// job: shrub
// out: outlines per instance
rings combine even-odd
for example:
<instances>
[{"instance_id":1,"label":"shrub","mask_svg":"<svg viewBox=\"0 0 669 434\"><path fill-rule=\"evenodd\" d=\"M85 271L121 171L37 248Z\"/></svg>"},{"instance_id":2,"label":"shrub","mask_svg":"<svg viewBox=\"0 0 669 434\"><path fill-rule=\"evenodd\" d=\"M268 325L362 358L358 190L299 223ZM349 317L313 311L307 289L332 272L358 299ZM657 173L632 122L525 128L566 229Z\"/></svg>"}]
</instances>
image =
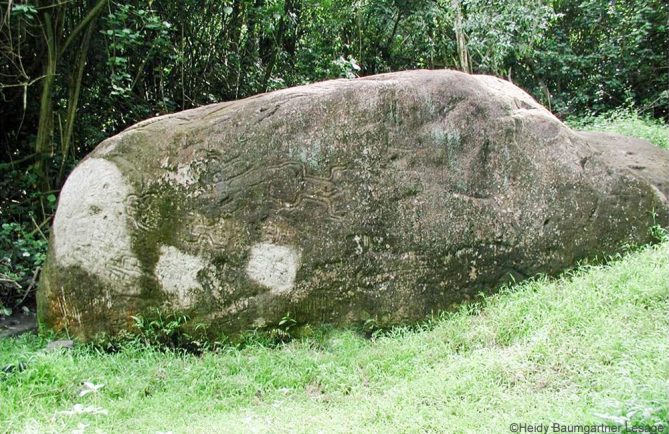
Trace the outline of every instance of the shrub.
<instances>
[{"instance_id":1,"label":"shrub","mask_svg":"<svg viewBox=\"0 0 669 434\"><path fill-rule=\"evenodd\" d=\"M643 115L633 108L626 108L595 115L590 114L580 117L573 117L566 120L567 124L574 129L596 131L605 131L645 139L664 149L669 149L669 126L662 120Z\"/></svg>"},{"instance_id":2,"label":"shrub","mask_svg":"<svg viewBox=\"0 0 669 434\"><path fill-rule=\"evenodd\" d=\"M14 222L10 223L3 223L0 227L0 307L5 306L9 307L18 305L25 301L35 287L38 273L45 259L47 248L47 240L38 228L31 231L19 223ZM3 313L8 313L5 308Z\"/></svg>"}]
</instances>

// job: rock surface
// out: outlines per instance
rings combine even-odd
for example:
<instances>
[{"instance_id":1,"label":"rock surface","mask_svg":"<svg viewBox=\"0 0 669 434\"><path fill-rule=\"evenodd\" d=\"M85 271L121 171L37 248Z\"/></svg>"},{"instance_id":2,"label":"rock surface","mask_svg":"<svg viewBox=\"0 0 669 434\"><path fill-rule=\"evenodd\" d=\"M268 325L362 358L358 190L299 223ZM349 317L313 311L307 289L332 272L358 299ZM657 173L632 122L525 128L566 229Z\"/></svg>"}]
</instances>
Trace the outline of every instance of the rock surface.
<instances>
[{"instance_id":1,"label":"rock surface","mask_svg":"<svg viewBox=\"0 0 669 434\"><path fill-rule=\"evenodd\" d=\"M581 136L599 153L599 158L603 159L607 164L617 169L628 170L642 180L645 180L655 186L665 198L669 200L669 163L668 152L644 140L603 132L580 132Z\"/></svg>"},{"instance_id":2,"label":"rock surface","mask_svg":"<svg viewBox=\"0 0 669 434\"><path fill-rule=\"evenodd\" d=\"M132 315L141 315L156 307L187 313L195 324L205 324L212 333L233 333L251 328L274 326L288 313L299 322L349 324L374 319L379 326L422 319L431 312L451 307L514 278L558 272L584 258L616 252L623 243L647 243L654 209L657 223L669 225L666 172L658 172L657 179L640 176L621 154L614 159L600 136L573 132L520 89L500 79L441 70L400 72L352 80L336 80L269 93L239 101L217 104L144 121L101 143L72 173L63 188L53 226L51 247L38 294L40 320L46 325L86 339L101 331L111 333L130 327ZM666 151L653 150L653 161L669 162ZM633 139L614 139L635 148Z\"/></svg>"},{"instance_id":3,"label":"rock surface","mask_svg":"<svg viewBox=\"0 0 669 434\"><path fill-rule=\"evenodd\" d=\"M71 340L56 340L48 343L44 350L46 352L50 352L60 350L68 350L73 348L75 343Z\"/></svg>"}]
</instances>

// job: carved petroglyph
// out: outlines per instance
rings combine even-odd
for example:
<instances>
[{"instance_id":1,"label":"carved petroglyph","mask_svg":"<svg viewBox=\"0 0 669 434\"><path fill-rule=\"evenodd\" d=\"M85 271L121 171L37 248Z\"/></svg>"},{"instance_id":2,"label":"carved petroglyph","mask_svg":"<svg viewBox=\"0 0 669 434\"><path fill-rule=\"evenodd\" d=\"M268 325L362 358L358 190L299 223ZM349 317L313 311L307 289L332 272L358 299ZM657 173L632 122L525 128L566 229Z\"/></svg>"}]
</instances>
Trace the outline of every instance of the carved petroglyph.
<instances>
[{"instance_id":1,"label":"carved petroglyph","mask_svg":"<svg viewBox=\"0 0 669 434\"><path fill-rule=\"evenodd\" d=\"M224 253L230 246L232 239L239 236L244 230L244 227L237 221L231 219L217 218L208 218L198 213L192 213L185 219L185 233L183 239L190 247L190 251Z\"/></svg>"},{"instance_id":2,"label":"carved petroglyph","mask_svg":"<svg viewBox=\"0 0 669 434\"><path fill-rule=\"evenodd\" d=\"M126 255L121 257L121 258L108 266L109 277L123 280L127 280L141 277L141 263L137 258L131 255Z\"/></svg>"},{"instance_id":3,"label":"carved petroglyph","mask_svg":"<svg viewBox=\"0 0 669 434\"><path fill-rule=\"evenodd\" d=\"M496 79L441 70L401 72L352 80L339 80L282 91L151 120L105 141L75 170L63 191L49 255L42 274L39 295L41 323L86 339L101 331L113 334L131 326L130 315L151 316L155 307L189 315L192 326L202 324L209 336L231 335L256 327L276 328L289 311L301 324L359 324L372 318L382 327L423 319L427 313L451 308L480 292L489 292L512 276L518 279L539 273L553 274L589 256L614 254L622 244L646 244L650 224L669 225L669 213L664 196L657 193L667 176L648 161L667 162L666 150L642 161L626 159L614 164L605 149L595 148L541 109L527 94ZM620 137L637 154L645 148ZM657 211L653 220L647 210Z\"/></svg>"},{"instance_id":4,"label":"carved petroglyph","mask_svg":"<svg viewBox=\"0 0 669 434\"><path fill-rule=\"evenodd\" d=\"M156 202L159 196L158 192L154 190L148 190L138 194L129 194L123 203L131 226L134 230L143 231L151 231L157 229L160 223L159 213L151 208Z\"/></svg>"},{"instance_id":5,"label":"carved petroglyph","mask_svg":"<svg viewBox=\"0 0 669 434\"><path fill-rule=\"evenodd\" d=\"M191 164L192 168L198 165L200 174L200 184L208 187L197 197L204 203L218 205L218 209L225 215L232 215L244 206L244 192L251 188L264 185L267 193L265 200L274 204L278 213L303 211L306 204L313 204L325 210L326 219L341 220L344 214L339 208L338 204L345 195L337 185L346 170L344 166L334 166L329 169L330 174L326 177L311 175L307 165L300 161L288 161L271 165L253 164L237 155L224 161L220 155L211 152L200 161ZM277 187L276 179L285 180L281 184L281 188Z\"/></svg>"},{"instance_id":6,"label":"carved petroglyph","mask_svg":"<svg viewBox=\"0 0 669 434\"><path fill-rule=\"evenodd\" d=\"M338 221L342 220L344 214L337 205L344 195L340 188L337 186L337 182L342 178L346 168L342 166L334 166L329 169L330 173L328 177L320 177L307 174L307 166L303 163L294 163L300 166L301 171L299 176L302 181L302 190L297 194L295 199L291 202L284 203L279 212L290 212L296 210L301 210L306 203L313 203L325 209L328 218L332 220Z\"/></svg>"},{"instance_id":7,"label":"carved petroglyph","mask_svg":"<svg viewBox=\"0 0 669 434\"><path fill-rule=\"evenodd\" d=\"M234 106L234 102L225 102L210 106L211 109L206 112L202 117L204 119L212 118L213 117L217 117L220 122L220 115L228 110Z\"/></svg>"},{"instance_id":8,"label":"carved petroglyph","mask_svg":"<svg viewBox=\"0 0 669 434\"><path fill-rule=\"evenodd\" d=\"M90 158L79 165L72 173L61 191L59 207L54 219L54 248L56 261L63 266L76 266L118 286L123 285L123 291L132 291L132 280L141 274L139 264L132 251L125 201L132 191L130 186L114 163L101 158Z\"/></svg>"}]
</instances>

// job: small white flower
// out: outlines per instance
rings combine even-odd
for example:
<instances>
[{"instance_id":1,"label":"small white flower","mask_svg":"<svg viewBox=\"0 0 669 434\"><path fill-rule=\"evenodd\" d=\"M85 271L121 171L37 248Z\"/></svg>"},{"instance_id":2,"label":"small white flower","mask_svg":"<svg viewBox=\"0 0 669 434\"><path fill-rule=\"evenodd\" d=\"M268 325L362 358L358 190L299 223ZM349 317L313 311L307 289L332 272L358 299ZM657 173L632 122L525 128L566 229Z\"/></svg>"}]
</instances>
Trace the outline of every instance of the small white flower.
<instances>
[{"instance_id":1,"label":"small white flower","mask_svg":"<svg viewBox=\"0 0 669 434\"><path fill-rule=\"evenodd\" d=\"M79 396L82 397L90 393L95 393L105 385L101 384L97 385L93 383L89 382L84 382L83 385L83 389L79 392Z\"/></svg>"}]
</instances>

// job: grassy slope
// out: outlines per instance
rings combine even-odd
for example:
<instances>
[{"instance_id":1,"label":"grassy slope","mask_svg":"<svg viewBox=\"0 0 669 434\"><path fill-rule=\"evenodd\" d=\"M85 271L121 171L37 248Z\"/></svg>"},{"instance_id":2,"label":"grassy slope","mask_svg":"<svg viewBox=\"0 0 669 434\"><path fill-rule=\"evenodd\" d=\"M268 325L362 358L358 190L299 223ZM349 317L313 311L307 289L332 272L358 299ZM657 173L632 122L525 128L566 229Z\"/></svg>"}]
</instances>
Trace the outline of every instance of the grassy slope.
<instances>
[{"instance_id":1,"label":"grassy slope","mask_svg":"<svg viewBox=\"0 0 669 434\"><path fill-rule=\"evenodd\" d=\"M13 432L69 432L85 423L85 432L187 432L417 432L507 432L511 422L550 423L599 423L630 414L637 422L650 423L667 420L669 365L669 242L627 256L607 266L587 268L558 280L537 280L516 286L488 299L479 313L467 309L435 321L421 331L398 330L388 336L369 341L349 331L332 332L319 340L301 340L273 349L258 346L195 357L128 348L116 355L98 354L86 349L47 354L36 352L44 343L34 335L0 342L0 366L20 360L28 362L24 372L0 376L0 428ZM109 415L68 415L61 413L78 403L103 407ZM104 385L98 392L81 397L76 394L85 380Z\"/></svg>"},{"instance_id":2,"label":"grassy slope","mask_svg":"<svg viewBox=\"0 0 669 434\"><path fill-rule=\"evenodd\" d=\"M620 109L595 116L586 116L575 118L567 119L567 124L571 127L578 130L603 131L645 139L664 149L669 149L669 127L664 121L643 116L633 109Z\"/></svg>"}]
</instances>

